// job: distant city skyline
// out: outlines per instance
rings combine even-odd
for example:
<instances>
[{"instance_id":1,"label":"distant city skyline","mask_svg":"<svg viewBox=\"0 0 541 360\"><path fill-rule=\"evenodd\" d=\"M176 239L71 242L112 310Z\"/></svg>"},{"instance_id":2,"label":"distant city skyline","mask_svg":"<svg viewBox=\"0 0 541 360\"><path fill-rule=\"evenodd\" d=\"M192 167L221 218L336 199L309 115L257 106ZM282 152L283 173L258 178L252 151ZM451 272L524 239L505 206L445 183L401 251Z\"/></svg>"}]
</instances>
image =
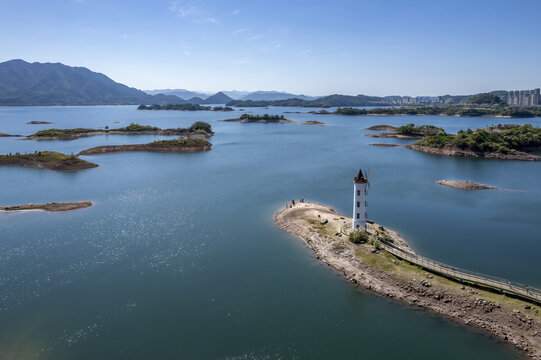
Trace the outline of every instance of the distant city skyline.
<instances>
[{"instance_id":1,"label":"distant city skyline","mask_svg":"<svg viewBox=\"0 0 541 360\"><path fill-rule=\"evenodd\" d=\"M31 62L59 62L72 66L82 66L104 74L116 81L140 89L182 89L210 93L221 91L278 91L316 96L338 93L345 94L430 96L443 95L464 95L496 90L534 89L541 85L541 47L537 46L540 34L535 28L541 9L541 2L532 0L506 1L469 1L437 2L424 0L413 3L396 0L378 1L337 1L332 3L313 1L288 1L260 2L203 0L155 1L58 0L54 2L3 0L0 6L0 30L3 35L0 62L18 58Z\"/></svg>"}]
</instances>

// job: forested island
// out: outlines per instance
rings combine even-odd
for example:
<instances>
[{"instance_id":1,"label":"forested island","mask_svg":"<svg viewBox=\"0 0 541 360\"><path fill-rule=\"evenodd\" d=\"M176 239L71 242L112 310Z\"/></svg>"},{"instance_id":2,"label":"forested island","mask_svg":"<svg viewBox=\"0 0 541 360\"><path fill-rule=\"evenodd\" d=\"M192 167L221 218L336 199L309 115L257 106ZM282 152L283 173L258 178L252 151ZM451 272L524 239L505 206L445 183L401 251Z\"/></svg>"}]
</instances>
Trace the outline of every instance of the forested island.
<instances>
[{"instance_id":1,"label":"forested island","mask_svg":"<svg viewBox=\"0 0 541 360\"><path fill-rule=\"evenodd\" d=\"M325 110L315 111L311 111L312 114L335 115L373 115L386 116L409 115L440 115L464 117L498 117L521 118L541 117L541 108L519 108L500 106L492 107L448 105L449 106L427 106L405 107L393 107L366 109L353 108L349 107L339 108L332 112Z\"/></svg>"},{"instance_id":2,"label":"forested island","mask_svg":"<svg viewBox=\"0 0 541 360\"><path fill-rule=\"evenodd\" d=\"M78 155L93 155L117 152L133 152L137 151L160 152L183 153L210 151L212 146L212 144L203 138L186 138L181 138L170 140L161 140L146 144L120 145L110 145L100 146L81 151Z\"/></svg>"},{"instance_id":3,"label":"forested island","mask_svg":"<svg viewBox=\"0 0 541 360\"><path fill-rule=\"evenodd\" d=\"M257 115L244 113L240 117L236 119L231 119L223 120L221 121L228 122L254 123L294 123L294 121L287 119L282 115L268 115L270 114Z\"/></svg>"},{"instance_id":4,"label":"forested island","mask_svg":"<svg viewBox=\"0 0 541 360\"><path fill-rule=\"evenodd\" d=\"M483 129L471 130L460 130L456 135L452 134L448 134L444 131L434 135L428 136L410 145L405 145L404 147L429 153L452 156L464 156L501 159L535 161L541 161L541 157L528 153L532 152L541 151L541 128L535 127L529 124L524 125L502 124Z\"/></svg>"},{"instance_id":5,"label":"forested island","mask_svg":"<svg viewBox=\"0 0 541 360\"><path fill-rule=\"evenodd\" d=\"M125 127L110 129L107 127L104 129L78 128L72 129L48 129L36 132L36 133L27 137L28 140L74 140L79 138L100 135L152 135L176 136L199 135L197 136L209 137L214 134L211 129L209 124L204 122L196 122L188 128L166 129L161 129L157 127L141 125L133 123Z\"/></svg>"},{"instance_id":6,"label":"forested island","mask_svg":"<svg viewBox=\"0 0 541 360\"><path fill-rule=\"evenodd\" d=\"M35 153L23 154L18 153L5 155L0 155L0 166L16 166L41 168L58 171L75 171L93 168L100 166L94 163L89 162L79 158L75 155L66 155L58 152L48 151L36 151Z\"/></svg>"},{"instance_id":7,"label":"forested island","mask_svg":"<svg viewBox=\"0 0 541 360\"><path fill-rule=\"evenodd\" d=\"M172 104L162 105L156 104L152 105L148 105L141 104L136 110L166 110L187 111L221 111L226 112L235 110L230 107L226 106L227 107L218 106L214 107L188 103L189 104Z\"/></svg>"}]
</instances>

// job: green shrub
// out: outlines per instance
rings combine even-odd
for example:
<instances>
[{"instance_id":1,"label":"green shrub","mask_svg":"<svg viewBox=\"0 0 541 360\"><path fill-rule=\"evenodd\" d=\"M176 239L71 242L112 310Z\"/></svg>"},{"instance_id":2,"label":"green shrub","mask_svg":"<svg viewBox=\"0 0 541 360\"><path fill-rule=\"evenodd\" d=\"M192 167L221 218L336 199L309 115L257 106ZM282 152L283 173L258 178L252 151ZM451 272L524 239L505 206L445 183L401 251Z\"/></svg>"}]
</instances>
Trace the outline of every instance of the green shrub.
<instances>
[{"instance_id":1,"label":"green shrub","mask_svg":"<svg viewBox=\"0 0 541 360\"><path fill-rule=\"evenodd\" d=\"M366 242L368 239L368 235L365 231L359 230L353 230L349 235L349 240L352 242L357 244L362 242Z\"/></svg>"},{"instance_id":2,"label":"green shrub","mask_svg":"<svg viewBox=\"0 0 541 360\"><path fill-rule=\"evenodd\" d=\"M206 133L212 133L212 130L211 125L205 122L201 121L198 121L194 123L189 127L189 131L194 132L201 130Z\"/></svg>"}]
</instances>

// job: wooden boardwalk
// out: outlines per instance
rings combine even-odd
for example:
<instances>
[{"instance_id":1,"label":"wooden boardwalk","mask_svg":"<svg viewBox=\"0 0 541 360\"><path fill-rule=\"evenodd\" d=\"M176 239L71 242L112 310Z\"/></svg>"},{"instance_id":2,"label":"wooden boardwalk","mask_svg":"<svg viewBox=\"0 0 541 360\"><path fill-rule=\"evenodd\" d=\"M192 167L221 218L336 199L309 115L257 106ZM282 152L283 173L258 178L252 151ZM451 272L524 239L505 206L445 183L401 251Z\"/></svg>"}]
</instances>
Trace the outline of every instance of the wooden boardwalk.
<instances>
[{"instance_id":1,"label":"wooden boardwalk","mask_svg":"<svg viewBox=\"0 0 541 360\"><path fill-rule=\"evenodd\" d=\"M468 282L473 284L491 288L502 293L506 293L525 300L537 303L541 305L541 290L529 286L490 276L462 269L456 268L404 250L390 243L382 242L379 247L399 258L407 261L412 264L420 266L429 271L463 282ZM342 228L341 232L347 235L347 229L351 229L351 224L348 220Z\"/></svg>"},{"instance_id":2,"label":"wooden boardwalk","mask_svg":"<svg viewBox=\"0 0 541 360\"><path fill-rule=\"evenodd\" d=\"M541 291L537 289L529 287L526 285L514 283L507 280L497 278L457 268L417 255L412 254L390 244L386 243L382 243L380 247L397 257L422 267L432 272L440 274L450 278L492 288L502 293L506 293L531 301L541 304Z\"/></svg>"}]
</instances>

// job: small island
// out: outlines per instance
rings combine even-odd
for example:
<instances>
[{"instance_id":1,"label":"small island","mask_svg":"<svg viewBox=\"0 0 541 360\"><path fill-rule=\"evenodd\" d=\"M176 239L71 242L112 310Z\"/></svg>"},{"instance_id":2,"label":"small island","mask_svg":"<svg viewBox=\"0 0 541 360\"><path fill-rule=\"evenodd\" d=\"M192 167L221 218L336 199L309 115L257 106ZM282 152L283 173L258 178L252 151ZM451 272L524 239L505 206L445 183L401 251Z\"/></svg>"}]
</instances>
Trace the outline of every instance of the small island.
<instances>
[{"instance_id":1,"label":"small island","mask_svg":"<svg viewBox=\"0 0 541 360\"><path fill-rule=\"evenodd\" d=\"M299 123L302 125L313 125L326 126L324 122L316 121L308 120L310 121L306 121Z\"/></svg>"},{"instance_id":2,"label":"small island","mask_svg":"<svg viewBox=\"0 0 541 360\"><path fill-rule=\"evenodd\" d=\"M541 151L541 129L528 124L524 125L512 125L508 124L504 125L500 125L482 129L473 130L469 129L465 131L461 130L455 135L442 132L435 135L429 136L410 145L405 145L402 147L433 154L451 156L461 156L483 158L511 160L534 161L541 161L541 156L534 155L528 153Z\"/></svg>"},{"instance_id":3,"label":"small island","mask_svg":"<svg viewBox=\"0 0 541 360\"><path fill-rule=\"evenodd\" d=\"M11 212L18 211L22 211L37 210L49 212L58 212L69 211L91 207L93 202L87 201L80 201L78 202L50 203L42 204L30 204L18 205L4 206L0 206L0 211Z\"/></svg>"},{"instance_id":4,"label":"small island","mask_svg":"<svg viewBox=\"0 0 541 360\"><path fill-rule=\"evenodd\" d=\"M395 126L389 125L374 125L367 128L365 128L365 130L376 131L395 131L397 128Z\"/></svg>"},{"instance_id":5,"label":"small island","mask_svg":"<svg viewBox=\"0 0 541 360\"><path fill-rule=\"evenodd\" d=\"M421 138L438 134L445 131L444 129L431 125L414 126L416 125L411 123L406 125L395 128L393 126L392 132L387 132L371 134L364 135L368 137L389 138L414 139Z\"/></svg>"},{"instance_id":6,"label":"small island","mask_svg":"<svg viewBox=\"0 0 541 360\"><path fill-rule=\"evenodd\" d=\"M224 112L235 111L230 107L215 106L217 107L204 106L197 104L178 104L158 105L156 104L147 106L143 104L136 109L139 110L161 110L184 111L211 111Z\"/></svg>"},{"instance_id":7,"label":"small island","mask_svg":"<svg viewBox=\"0 0 541 360\"><path fill-rule=\"evenodd\" d=\"M110 145L100 146L81 151L78 155L94 155L117 152L135 152L139 151L154 152L185 153L202 152L211 150L212 144L203 138L177 138L179 139L157 141L147 144L119 145Z\"/></svg>"},{"instance_id":8,"label":"small island","mask_svg":"<svg viewBox=\"0 0 541 360\"><path fill-rule=\"evenodd\" d=\"M101 135L150 135L173 136L191 136L208 138L214 135L209 124L205 122L199 121L193 124L188 128L165 129L161 129L157 127L141 125L133 123L125 127L110 129L107 127L103 129L77 128L71 129L48 129L36 132L36 133L27 137L26 140L39 140L43 141L60 140L66 141L73 140L83 137L87 137Z\"/></svg>"},{"instance_id":9,"label":"small island","mask_svg":"<svg viewBox=\"0 0 541 360\"><path fill-rule=\"evenodd\" d=\"M0 133L0 137L21 137L21 135L14 135L8 134L1 132Z\"/></svg>"},{"instance_id":10,"label":"small island","mask_svg":"<svg viewBox=\"0 0 541 360\"><path fill-rule=\"evenodd\" d=\"M18 153L5 155L0 155L0 166L16 166L40 168L58 171L76 171L98 167L99 165L79 158L75 155L66 155L58 152L46 151L36 151L35 153L27 154L22 154Z\"/></svg>"},{"instance_id":11,"label":"small island","mask_svg":"<svg viewBox=\"0 0 541 360\"><path fill-rule=\"evenodd\" d=\"M463 190L469 191L473 190L494 189L498 189L495 187L491 186L477 183L470 181L464 181L444 180L440 180L436 182L438 183L438 184L458 189Z\"/></svg>"},{"instance_id":12,"label":"small island","mask_svg":"<svg viewBox=\"0 0 541 360\"><path fill-rule=\"evenodd\" d=\"M383 226L367 221L367 231L345 231L346 225L351 223L352 219L339 214L329 207L317 203L299 202L288 205L276 213L274 219L279 228L302 239L314 253L315 257L335 269L354 285L361 287L378 295L418 308L424 309L462 324L473 326L494 336L500 340L511 344L533 359L538 359L541 355L541 318L536 303L506 295L498 287L482 286L466 281L455 280L452 276L445 276L412 263L406 259L415 259L419 257L399 234ZM446 272L453 271L450 266ZM447 266L442 263L436 266Z\"/></svg>"},{"instance_id":13,"label":"small island","mask_svg":"<svg viewBox=\"0 0 541 360\"><path fill-rule=\"evenodd\" d=\"M267 114L261 115L257 115L244 113L239 118L235 119L219 120L225 122L230 122L253 123L296 123L293 120L285 119L283 115L271 115Z\"/></svg>"},{"instance_id":14,"label":"small island","mask_svg":"<svg viewBox=\"0 0 541 360\"><path fill-rule=\"evenodd\" d=\"M54 122L42 121L32 121L25 123L28 124L37 125L40 124L54 124Z\"/></svg>"}]
</instances>

